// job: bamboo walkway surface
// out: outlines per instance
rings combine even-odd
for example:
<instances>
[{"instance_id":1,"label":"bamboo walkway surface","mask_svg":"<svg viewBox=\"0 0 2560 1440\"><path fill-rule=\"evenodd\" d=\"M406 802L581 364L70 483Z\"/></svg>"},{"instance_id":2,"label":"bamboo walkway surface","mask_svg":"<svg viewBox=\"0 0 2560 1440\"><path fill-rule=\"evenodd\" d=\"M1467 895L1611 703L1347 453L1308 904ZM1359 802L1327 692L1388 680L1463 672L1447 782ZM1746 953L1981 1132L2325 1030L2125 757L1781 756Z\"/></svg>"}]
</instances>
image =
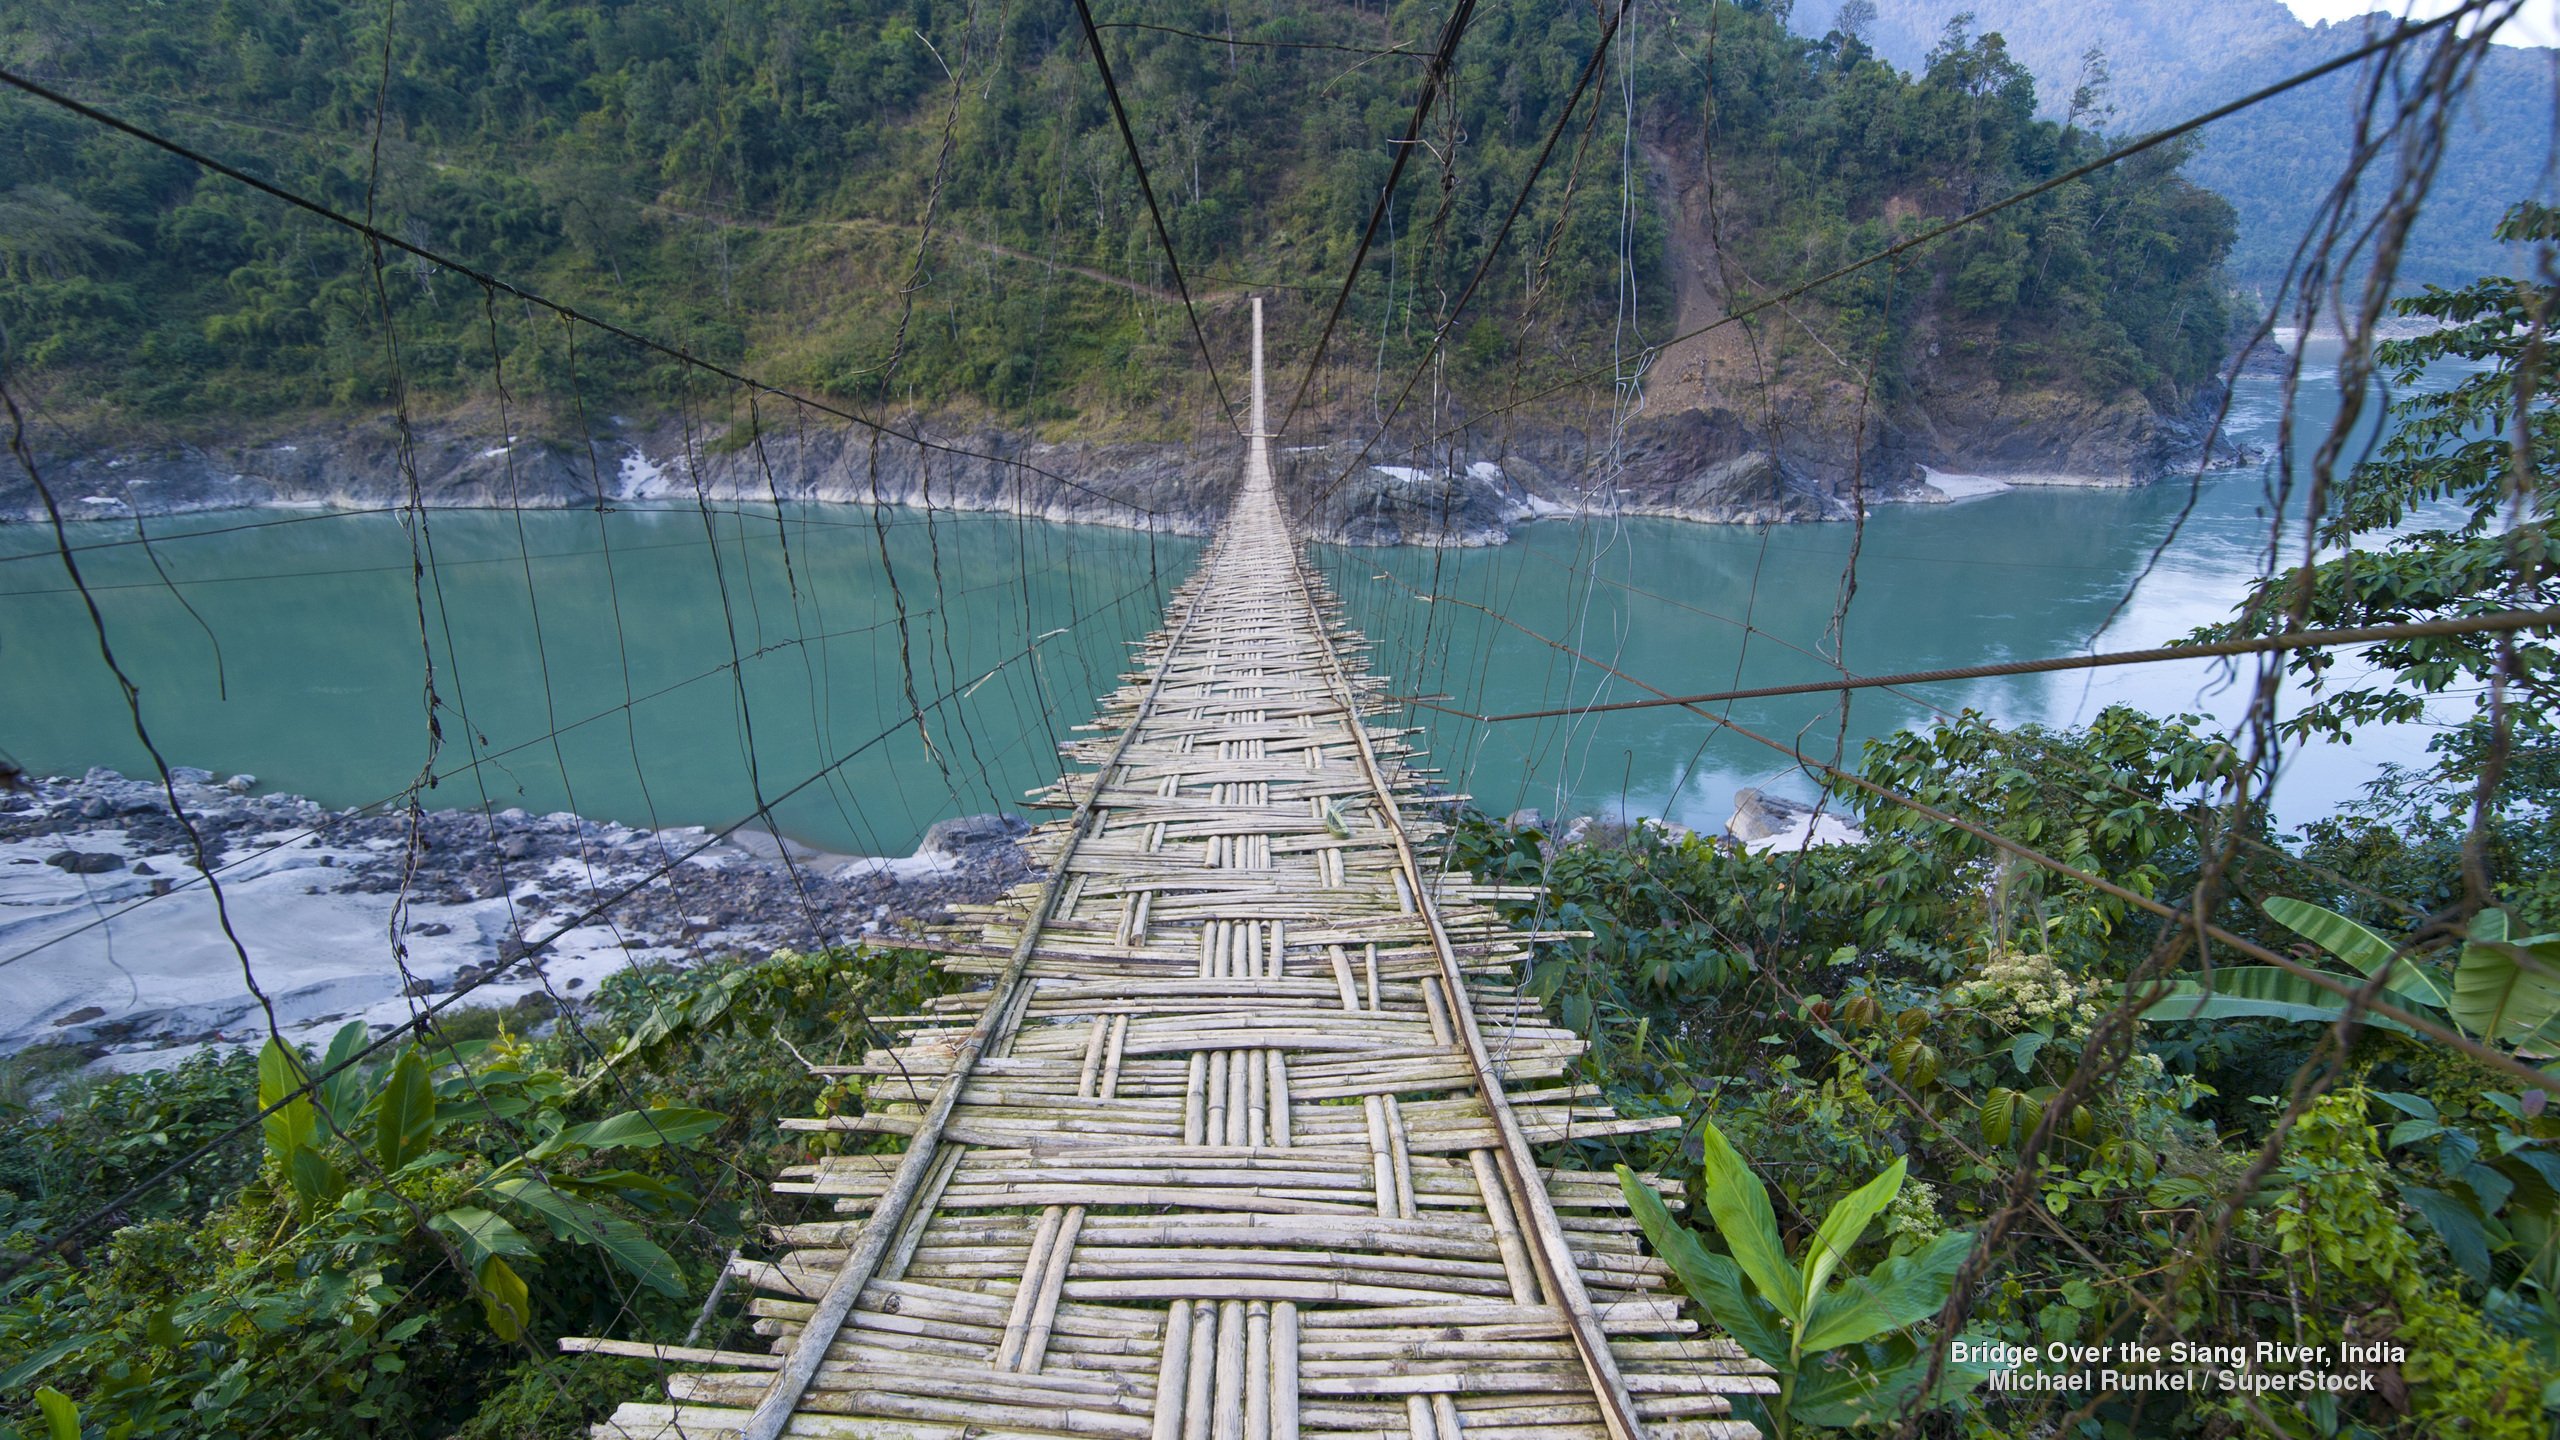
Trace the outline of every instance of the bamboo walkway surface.
<instances>
[{"instance_id":1,"label":"bamboo walkway surface","mask_svg":"<svg viewBox=\"0 0 2560 1440\"><path fill-rule=\"evenodd\" d=\"M903 1155L829 1155L787 1172L777 1191L829 1198L839 1219L778 1228L779 1260L733 1263L771 1354L567 1340L570 1349L654 1356L674 1364L664 1403L626 1403L594 1432L610 1439L1123 1437L1127 1440L1747 1438L1728 1397L1777 1388L1730 1340L1699 1335L1608 1173L1540 1165L1535 1145L1673 1126L1676 1119L1619 1119L1565 1074L1583 1045L1515 987L1529 944L1483 902L1518 895L1426 863L1439 826L1396 731L1369 727L1385 682L1357 672L1363 649L1301 557L1276 498L1263 412L1259 303L1247 475L1228 518L1132 674L1069 754L1092 771L1064 777L1039 797L1070 812L1029 841L1048 878L964 915L971 932L942 963L989 982L908 1020L903 1043L828 1072L866 1077L866 1114L783 1120L784 1129L906 1135Z\"/></svg>"}]
</instances>

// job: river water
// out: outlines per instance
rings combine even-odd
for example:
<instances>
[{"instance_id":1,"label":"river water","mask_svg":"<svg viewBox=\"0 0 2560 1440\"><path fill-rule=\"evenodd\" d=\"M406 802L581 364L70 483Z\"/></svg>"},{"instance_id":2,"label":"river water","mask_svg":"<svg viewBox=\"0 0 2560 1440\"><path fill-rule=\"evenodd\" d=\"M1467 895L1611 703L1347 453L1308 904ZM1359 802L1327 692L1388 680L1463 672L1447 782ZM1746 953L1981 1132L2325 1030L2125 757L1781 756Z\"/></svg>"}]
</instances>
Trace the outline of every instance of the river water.
<instances>
[{"instance_id":1,"label":"river water","mask_svg":"<svg viewBox=\"0 0 2560 1440\"><path fill-rule=\"evenodd\" d=\"M148 552L130 522L73 526L75 553L165 756L341 806L382 801L432 771L428 805L567 810L642 825L730 824L767 806L785 834L829 850L903 854L934 819L1007 807L1059 771L1055 743L1073 738L1196 556L1197 543L1103 528L843 507L788 510L435 511L415 541L397 513L237 512L151 520ZM1642 692L1489 617L1490 610L1678 694L1824 678L1853 528L1584 519L1525 525L1510 546L1468 551L1318 549L1317 559L1398 687L1479 714L1639 698ZM1865 524L1837 651L1854 672L1882 673L2159 644L2226 616L2270 544L2268 479L2255 467L2136 489L2019 488L1948 505L1880 507ZM1419 710L1437 765L1487 809L1651 813L1713 830L1742 784L1811 795L1795 763L1676 709L1489 725ZM38 773L149 766L46 529L0 526L0 749ZM2008 721L2074 724L2110 702L2229 720L2242 706L2229 677L2206 662L1936 685L1910 699L1880 692L1737 703L1732 720L1821 757L1968 705ZM2428 730L2412 725L2289 757L2278 810L2295 821L2335 808L2386 762L2420 758ZM2242 442L2271 444L2281 399L2274 380L2242 379L2230 430ZM2315 434L2336 409L2316 346L2301 417ZM430 746L424 659L432 657L439 742ZM2192 499L2175 543L2145 569Z\"/></svg>"}]
</instances>

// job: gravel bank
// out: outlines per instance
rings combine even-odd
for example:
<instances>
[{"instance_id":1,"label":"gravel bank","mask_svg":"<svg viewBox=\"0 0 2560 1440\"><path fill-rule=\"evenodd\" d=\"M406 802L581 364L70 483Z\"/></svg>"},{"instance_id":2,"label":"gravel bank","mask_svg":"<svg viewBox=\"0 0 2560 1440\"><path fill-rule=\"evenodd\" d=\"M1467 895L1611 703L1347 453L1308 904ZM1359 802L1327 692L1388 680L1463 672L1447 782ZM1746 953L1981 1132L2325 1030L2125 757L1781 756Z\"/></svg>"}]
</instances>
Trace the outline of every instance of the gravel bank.
<instances>
[{"instance_id":1,"label":"gravel bank","mask_svg":"<svg viewBox=\"0 0 2560 1440\"><path fill-rule=\"evenodd\" d=\"M289 1034L320 1035L353 1018L393 1026L457 987L477 984L463 1005L506 1006L535 994L573 1003L620 968L848 942L936 919L951 901L989 899L1034 873L1014 839L1029 828L1018 816L972 817L936 825L913 857L832 856L757 833L714 842L703 828L650 831L558 813L430 811L414 827L404 814L329 809L296 795L258 794L254 778L178 769L179 805L201 834L251 973ZM265 1019L162 786L99 769L0 797L0 1053L43 1041L78 1044L117 1069L169 1064L202 1046L262 1040ZM406 880L405 961L395 959L391 925Z\"/></svg>"}]
</instances>

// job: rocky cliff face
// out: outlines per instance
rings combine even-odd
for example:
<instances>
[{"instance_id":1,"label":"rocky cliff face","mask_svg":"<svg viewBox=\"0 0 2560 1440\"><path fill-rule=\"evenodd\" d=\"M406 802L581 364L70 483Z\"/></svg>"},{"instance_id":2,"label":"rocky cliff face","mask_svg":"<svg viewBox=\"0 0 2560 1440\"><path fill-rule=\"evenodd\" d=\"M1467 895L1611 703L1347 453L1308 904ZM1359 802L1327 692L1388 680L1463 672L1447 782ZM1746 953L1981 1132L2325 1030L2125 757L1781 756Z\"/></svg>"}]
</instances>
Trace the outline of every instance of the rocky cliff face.
<instances>
[{"instance_id":1,"label":"rocky cliff face","mask_svg":"<svg viewBox=\"0 0 2560 1440\"><path fill-rule=\"evenodd\" d=\"M598 503L783 502L927 506L1198 535L1213 529L1231 494L1238 460L1233 444L1046 443L986 428L906 426L926 444L845 428L769 434L762 448L727 433L693 441L670 427L619 426L593 440L519 433L506 445L457 421L419 424L410 450L419 498L430 507L579 507ZM1521 521L1587 512L1653 515L1723 523L1780 523L1838 518L1847 512L1806 469L1771 451L1731 412L1684 409L1659 417L1637 416L1617 436L1556 424L1522 426L1433 470L1383 462L1388 449L1355 466L1355 442L1286 449L1282 465L1317 539L1356 544L1500 544ZM410 495L394 428L380 419L226 445L58 446L38 464L67 518L94 520L261 506L359 509L403 505ZM21 474L0 479L0 516L31 521L44 515L36 488Z\"/></svg>"},{"instance_id":2,"label":"rocky cliff face","mask_svg":"<svg viewBox=\"0 0 2560 1440\"><path fill-rule=\"evenodd\" d=\"M456 422L418 425L411 450L419 500L430 507L522 506L560 508L616 502L773 501L927 506L1200 535L1213 525L1234 482L1234 457L1214 447L1132 444L1047 444L992 431L916 428L925 443L881 438L849 427L775 432L760 447L728 433L688 440L679 430L622 426L592 439L518 434L504 444ZM375 419L230 445L164 445L143 449L63 447L39 461L48 487L71 519L100 519L253 506L364 508L407 503L409 486L392 424ZM43 512L35 487L18 473L0 481L0 515L31 520Z\"/></svg>"},{"instance_id":3,"label":"rocky cliff face","mask_svg":"<svg viewBox=\"0 0 2560 1440\"><path fill-rule=\"evenodd\" d=\"M2102 398L2067 385L2006 384L1994 377L1993 338L1943 326L1926 305L1908 342L1926 361L1912 367L1909 387L1887 400L1856 352L1837 343L1836 324L1813 297L1752 309L1779 287L1756 280L1720 249L1702 158L1659 138L1645 150L1664 219L1678 342L1666 346L1650 367L1647 400L1655 426L1676 426L1685 411L1710 431L1744 425L1780 472L1829 503L1819 518L1847 514L1856 494L1870 502L1932 501L1922 468L2028 484L2117 485L2145 483L2202 456L2219 390L2183 396L2151 396L2130 388ZM1719 324L1739 308L1744 318Z\"/></svg>"},{"instance_id":4,"label":"rocky cliff face","mask_svg":"<svg viewBox=\"0 0 2560 1440\"><path fill-rule=\"evenodd\" d=\"M1846 519L1859 493L1871 504L1935 500L1921 468L1998 476L2012 483L2133 484L2194 457L2211 413L2165 418L2135 396L2099 406L2064 396L2021 396L1984 383L1934 391L1896 425L1871 416L1863 450L1826 419L1819 397L1779 396L1759 426L1704 391L1667 386L1621 427L1547 421L1492 428L1427 469L1390 444L1361 459L1356 441L1283 448L1283 482L1315 539L1359 545L1487 545L1504 543L1518 524L1585 514L1655 516L1711 523L1774 524ZM729 434L687 439L676 427L617 426L588 443L573 436L518 434L510 445L458 421L419 424L411 450L418 496L428 507L580 507L603 503L882 503L1206 535L1224 512L1237 475L1233 444L1045 442L984 427L911 425L925 444L840 428L769 435L762 449ZM410 492L393 427L380 418L226 444L56 445L38 464L67 519L105 520L262 506L361 509L407 504ZM41 498L22 472L0 473L0 520L42 520Z\"/></svg>"}]
</instances>

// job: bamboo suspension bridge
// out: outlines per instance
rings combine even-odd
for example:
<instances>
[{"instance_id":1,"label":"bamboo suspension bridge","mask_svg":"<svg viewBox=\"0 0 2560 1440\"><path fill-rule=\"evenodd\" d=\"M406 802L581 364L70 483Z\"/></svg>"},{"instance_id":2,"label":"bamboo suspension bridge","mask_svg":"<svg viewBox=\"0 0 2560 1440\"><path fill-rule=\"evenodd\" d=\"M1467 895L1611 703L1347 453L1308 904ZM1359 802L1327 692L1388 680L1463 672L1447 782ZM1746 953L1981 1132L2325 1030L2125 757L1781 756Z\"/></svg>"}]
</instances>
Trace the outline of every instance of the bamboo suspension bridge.
<instances>
[{"instance_id":1,"label":"bamboo suspension bridge","mask_svg":"<svg viewBox=\"0 0 2560 1440\"><path fill-rule=\"evenodd\" d=\"M786 1173L777 1190L830 1199L841 1219L778 1228L779 1260L735 1262L772 1354L572 1339L566 1347L675 1362L665 1402L626 1403L594 1432L611 1440L1093 1436L1167 1440L1748 1438L1729 1397L1777 1387L1731 1340L1698 1334L1610 1174L1540 1164L1536 1144L1677 1126L1676 1117L1619 1119L1564 1075L1583 1045L1512 984L1531 942L1483 902L1525 894L1426 864L1434 804L1396 731L1372 729L1384 682L1355 671L1364 648L1302 559L1274 489L1256 301L1252 411L1243 482L1229 515L1132 675L1069 754L1095 769L1061 779L1040 798L1071 813L1030 840L1047 877L970 916L976 934L941 963L989 982L910 1020L904 1043L826 1072L866 1079L868 1114L783 1120L784 1129L907 1135L903 1155L830 1155Z\"/></svg>"}]
</instances>

